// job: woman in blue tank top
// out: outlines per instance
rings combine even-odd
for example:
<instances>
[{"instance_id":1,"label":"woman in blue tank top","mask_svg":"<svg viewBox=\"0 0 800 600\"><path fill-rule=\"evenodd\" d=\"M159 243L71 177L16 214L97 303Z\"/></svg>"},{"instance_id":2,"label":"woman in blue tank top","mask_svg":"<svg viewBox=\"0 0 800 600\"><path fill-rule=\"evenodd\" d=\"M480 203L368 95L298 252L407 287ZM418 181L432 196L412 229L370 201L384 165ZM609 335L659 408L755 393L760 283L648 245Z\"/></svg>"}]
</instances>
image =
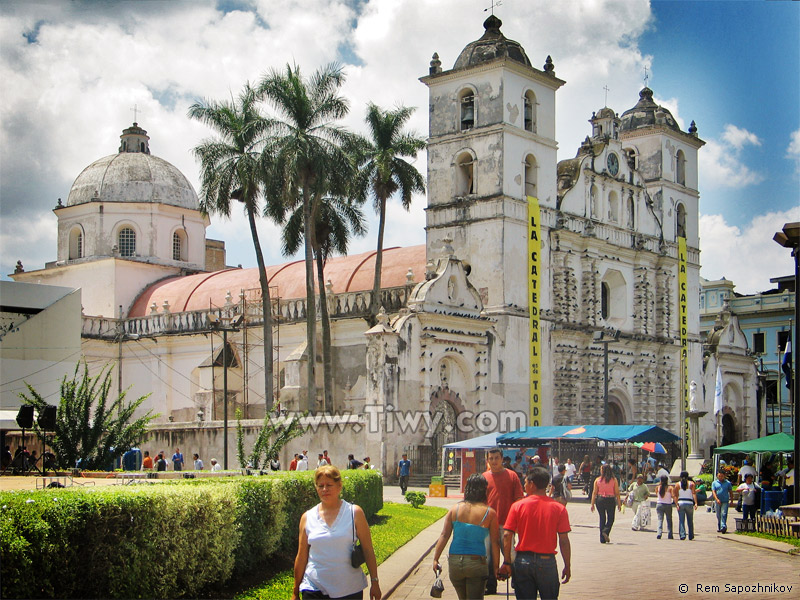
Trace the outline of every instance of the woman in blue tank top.
<instances>
[{"instance_id":1,"label":"woman in blue tank top","mask_svg":"<svg viewBox=\"0 0 800 600\"><path fill-rule=\"evenodd\" d=\"M473 474L468 479L465 487L464 500L451 508L445 518L444 526L435 548L433 564L434 571L438 573L441 569L439 559L452 533L453 540L450 546L448 558L449 578L460 600L483 600L487 575L487 555L486 546L487 536L493 545L492 557L494 561L493 570L497 572L501 554L497 513L487 505L487 480L480 474Z\"/></svg>"}]
</instances>

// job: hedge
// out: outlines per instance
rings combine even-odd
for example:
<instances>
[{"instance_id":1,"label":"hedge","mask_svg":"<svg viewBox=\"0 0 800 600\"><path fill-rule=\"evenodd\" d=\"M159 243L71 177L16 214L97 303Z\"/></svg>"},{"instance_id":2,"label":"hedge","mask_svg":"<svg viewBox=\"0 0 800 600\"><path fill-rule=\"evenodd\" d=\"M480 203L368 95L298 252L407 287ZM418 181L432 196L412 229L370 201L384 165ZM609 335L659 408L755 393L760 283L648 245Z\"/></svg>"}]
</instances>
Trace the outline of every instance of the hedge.
<instances>
[{"instance_id":1,"label":"hedge","mask_svg":"<svg viewBox=\"0 0 800 600\"><path fill-rule=\"evenodd\" d=\"M237 575L259 570L273 555L291 559L296 549L300 515L318 502L313 483L313 473L280 473L266 477L226 477L112 487L10 492L0 492L0 598L169 598L207 596ZM361 505L369 518L382 508L382 486L380 474L366 471L344 472L343 498Z\"/></svg>"}]
</instances>

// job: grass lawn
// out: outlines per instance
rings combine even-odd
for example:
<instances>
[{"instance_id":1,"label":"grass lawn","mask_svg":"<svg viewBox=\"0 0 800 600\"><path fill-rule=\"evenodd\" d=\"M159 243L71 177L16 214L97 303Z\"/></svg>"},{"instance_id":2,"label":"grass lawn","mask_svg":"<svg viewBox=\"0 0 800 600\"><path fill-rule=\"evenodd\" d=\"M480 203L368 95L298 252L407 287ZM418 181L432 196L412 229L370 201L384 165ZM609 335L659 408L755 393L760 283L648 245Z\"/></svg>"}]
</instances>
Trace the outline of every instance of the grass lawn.
<instances>
[{"instance_id":1,"label":"grass lawn","mask_svg":"<svg viewBox=\"0 0 800 600\"><path fill-rule=\"evenodd\" d=\"M407 504L385 503L383 508L370 522L370 528L377 561L379 565L398 549L424 529L442 517L447 511L443 508L427 506L416 509ZM293 574L291 568L275 572L263 583L235 596L235 600L275 600L291 598L293 583Z\"/></svg>"},{"instance_id":2,"label":"grass lawn","mask_svg":"<svg viewBox=\"0 0 800 600\"><path fill-rule=\"evenodd\" d=\"M737 535L743 535L776 541L783 542L793 545L800 548L800 538L782 537L766 533L758 532L736 532Z\"/></svg>"}]
</instances>

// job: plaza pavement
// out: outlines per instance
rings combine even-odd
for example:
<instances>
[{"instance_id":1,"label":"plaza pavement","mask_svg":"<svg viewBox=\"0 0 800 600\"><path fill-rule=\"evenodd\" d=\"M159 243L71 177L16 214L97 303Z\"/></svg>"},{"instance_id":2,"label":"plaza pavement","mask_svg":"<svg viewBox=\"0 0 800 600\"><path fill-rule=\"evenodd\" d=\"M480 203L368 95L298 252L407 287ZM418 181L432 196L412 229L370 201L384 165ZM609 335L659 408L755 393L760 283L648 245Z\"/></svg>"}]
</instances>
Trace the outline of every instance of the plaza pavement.
<instances>
[{"instance_id":1,"label":"plaza pavement","mask_svg":"<svg viewBox=\"0 0 800 600\"><path fill-rule=\"evenodd\" d=\"M591 513L587 498L581 494L568 507L571 525L572 577L569 583L561 586L560 599L589 599L710 598L787 599L800 597L800 557L788 553L792 545L731 534L721 535L716 533L716 516L700 506L695 514L695 540L679 541L677 511L673 514L675 539L669 541L665 532L661 540L656 539L655 521L647 532L631 531L631 512L617 513L609 545L600 544L597 513ZM383 563L378 569L384 597L393 600L418 600L428 598L434 578L432 568L432 549L441 531L441 519L422 532ZM447 559L440 561L443 566L444 600L457 600L447 575ZM385 500L399 502L403 501L398 488L387 485L384 494ZM428 505L450 506L460 498L429 499ZM731 508L729 515L729 531L735 529L735 518L741 515ZM763 586L755 591L738 590L730 586ZM792 589L770 591L772 584ZM505 593L505 582L499 582L499 590ZM560 572L564 565L559 555L557 559ZM698 591L698 586L718 586L717 590L711 587ZM689 587L685 594L681 590L681 584ZM486 598L504 598L503 594Z\"/></svg>"},{"instance_id":2,"label":"plaza pavement","mask_svg":"<svg viewBox=\"0 0 800 600\"><path fill-rule=\"evenodd\" d=\"M615 599L634 598L638 600L673 598L749 598L756 600L800 598L800 556L788 554L794 547L787 544L732 534L722 535L716 533L716 517L701 506L695 514L695 541L679 541L677 533L678 521L676 511L674 515L675 540L655 539L655 521L648 532L635 532L630 529L631 512L617 513L609 545L600 545L597 513L591 513L587 498L580 493L568 506L571 525L572 580L561 588L560 599ZM428 598L433 579L432 551L443 526L440 519L400 548L378 568L382 589L386 600L420 600ZM35 477L2 477L0 481L0 489L35 489ZM457 600L447 575L447 558L441 561L444 569L442 576L445 588L442 600ZM791 591L746 591L726 586L732 586L792 586ZM405 503L398 486L384 486L384 501ZM446 498L428 498L426 504L448 508L461 499L457 495ZM735 518L741 515L731 508L729 515L729 530L735 529ZM98 485L120 484L112 479L96 481ZM718 590L698 591L698 586L718 586ZM499 582L499 589L505 593L505 582ZM685 594L680 591L681 584L689 587ZM560 573L563 563L559 555L557 559ZM422 488L409 488L418 491L427 491ZM490 598L505 598L501 594Z\"/></svg>"}]
</instances>

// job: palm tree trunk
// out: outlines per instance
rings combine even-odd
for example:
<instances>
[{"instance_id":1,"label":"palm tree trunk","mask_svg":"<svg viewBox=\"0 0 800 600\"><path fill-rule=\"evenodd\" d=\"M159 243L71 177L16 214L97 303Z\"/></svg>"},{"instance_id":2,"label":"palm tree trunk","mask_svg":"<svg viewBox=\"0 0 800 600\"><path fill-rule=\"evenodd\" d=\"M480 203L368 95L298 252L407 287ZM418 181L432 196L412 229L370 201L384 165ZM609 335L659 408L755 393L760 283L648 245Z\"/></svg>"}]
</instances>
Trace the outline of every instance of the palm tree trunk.
<instances>
[{"instance_id":1,"label":"palm tree trunk","mask_svg":"<svg viewBox=\"0 0 800 600\"><path fill-rule=\"evenodd\" d=\"M371 327L377 323L376 317L380 309L381 303L381 281L382 259L382 254L385 224L386 198L380 198L380 210L378 231L377 248L375 260L375 269L372 296L372 301L370 307L370 318L368 322Z\"/></svg>"},{"instance_id":2,"label":"palm tree trunk","mask_svg":"<svg viewBox=\"0 0 800 600\"><path fill-rule=\"evenodd\" d=\"M255 250L259 273L259 278L262 295L262 299L264 351L264 378L265 410L268 414L273 404L273 349L271 303L270 293L263 256L257 232L254 211L248 206L247 211L250 228Z\"/></svg>"},{"instance_id":3,"label":"palm tree trunk","mask_svg":"<svg viewBox=\"0 0 800 600\"><path fill-rule=\"evenodd\" d=\"M320 299L320 309L322 336L323 372L323 412L334 411L333 398L333 391L332 354L330 319L327 304L327 293L325 288L324 275L324 262L322 258L322 253L319 249L315 249L315 257L317 268L317 275Z\"/></svg>"},{"instance_id":4,"label":"palm tree trunk","mask_svg":"<svg viewBox=\"0 0 800 600\"><path fill-rule=\"evenodd\" d=\"M316 404L316 385L315 376L316 358L315 345L316 321L313 264L313 238L312 211L309 183L306 179L303 183L303 206L306 286L306 300L307 350L308 363L307 368L307 391L308 395L307 408L311 413L315 412Z\"/></svg>"}]
</instances>

